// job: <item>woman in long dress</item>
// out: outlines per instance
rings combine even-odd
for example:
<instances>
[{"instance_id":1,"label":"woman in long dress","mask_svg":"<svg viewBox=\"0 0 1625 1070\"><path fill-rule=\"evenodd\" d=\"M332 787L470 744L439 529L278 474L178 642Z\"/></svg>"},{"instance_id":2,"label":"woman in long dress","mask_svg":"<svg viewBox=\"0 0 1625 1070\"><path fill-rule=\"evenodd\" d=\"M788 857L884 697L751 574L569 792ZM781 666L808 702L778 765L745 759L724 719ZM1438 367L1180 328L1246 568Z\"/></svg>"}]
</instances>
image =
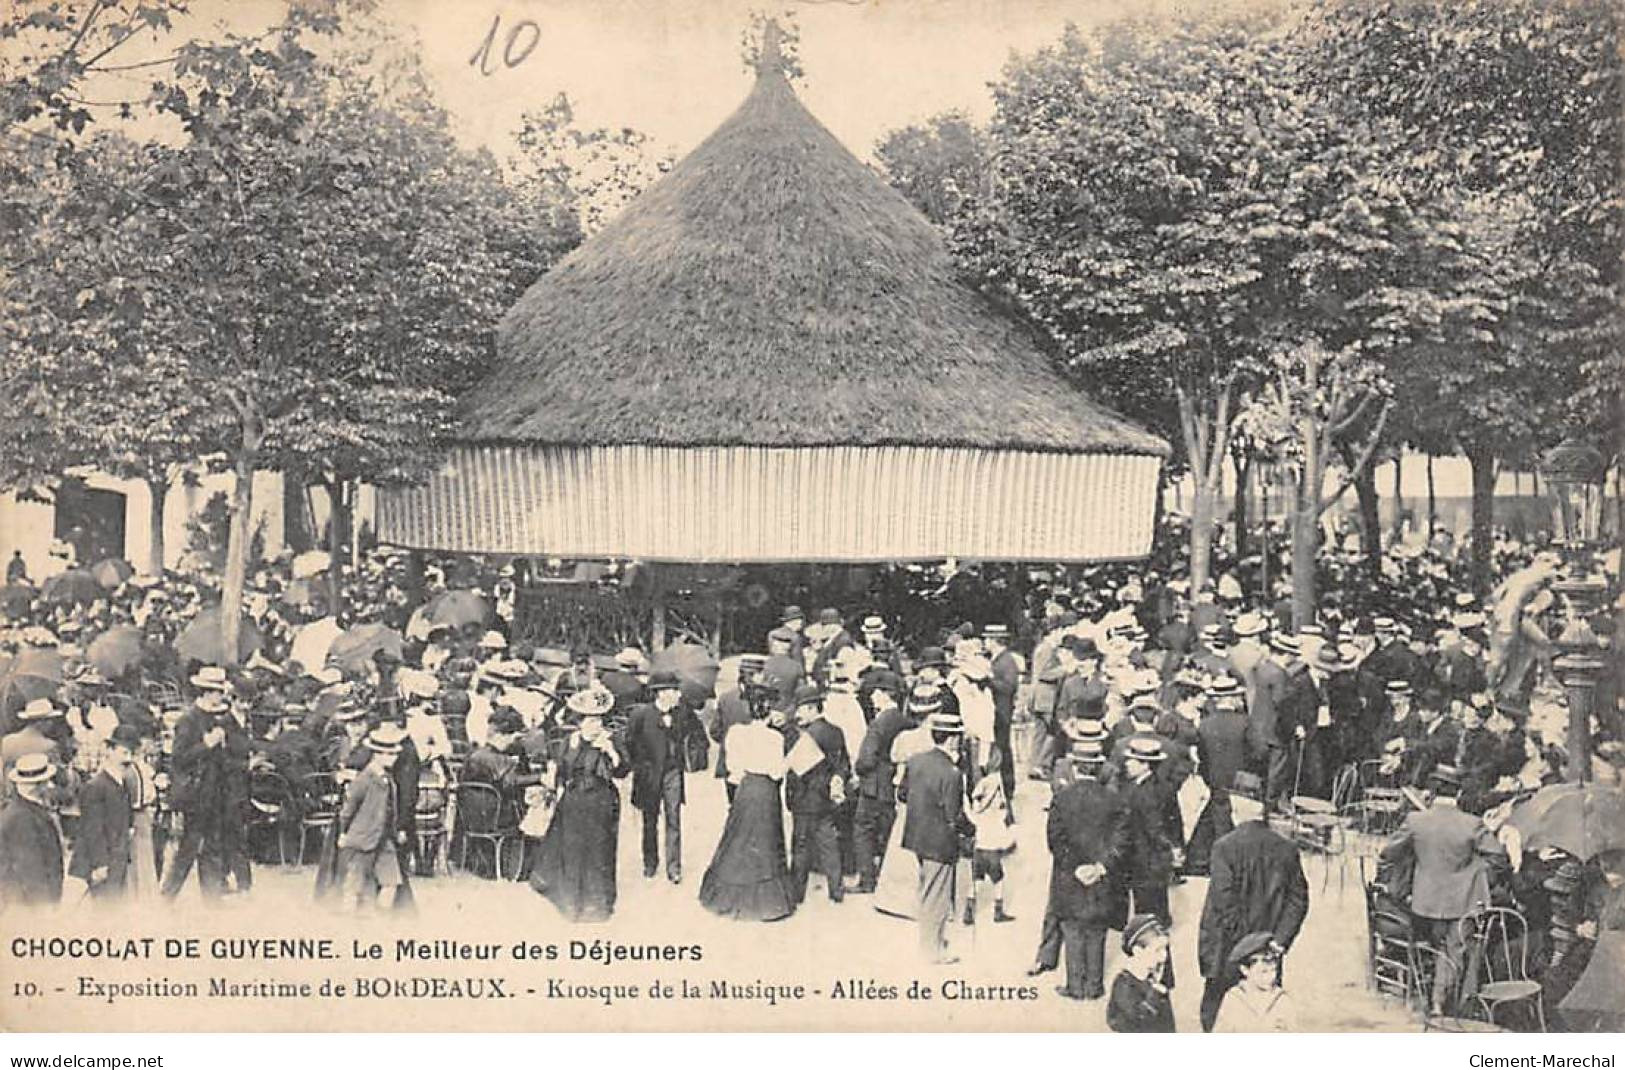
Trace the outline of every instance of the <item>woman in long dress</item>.
<instances>
[{"instance_id":1,"label":"woman in long dress","mask_svg":"<svg viewBox=\"0 0 1625 1070\"><path fill-rule=\"evenodd\" d=\"M131 861L126 880L126 898L133 903L157 899L158 881L158 860L154 839L154 815L157 793L153 762L158 752L158 742L149 735L143 738L141 748L125 771L124 784L132 809Z\"/></svg>"},{"instance_id":2,"label":"woman in long dress","mask_svg":"<svg viewBox=\"0 0 1625 1070\"><path fill-rule=\"evenodd\" d=\"M713 913L736 920L773 921L790 916L796 908L786 858L780 785L788 769L783 736L767 722L765 704L753 708L753 721L730 727L722 743L728 760L730 782L737 786L719 843L700 886L700 902Z\"/></svg>"},{"instance_id":3,"label":"woman in long dress","mask_svg":"<svg viewBox=\"0 0 1625 1070\"><path fill-rule=\"evenodd\" d=\"M606 921L613 913L617 896L616 868L621 797L613 780L627 774L629 766L604 724L604 717L613 706L613 696L601 687L595 686L571 695L566 708L579 718L579 727L568 742L559 763L557 776L561 794L550 824L539 845L530 880L532 888L553 903L572 922Z\"/></svg>"}]
</instances>

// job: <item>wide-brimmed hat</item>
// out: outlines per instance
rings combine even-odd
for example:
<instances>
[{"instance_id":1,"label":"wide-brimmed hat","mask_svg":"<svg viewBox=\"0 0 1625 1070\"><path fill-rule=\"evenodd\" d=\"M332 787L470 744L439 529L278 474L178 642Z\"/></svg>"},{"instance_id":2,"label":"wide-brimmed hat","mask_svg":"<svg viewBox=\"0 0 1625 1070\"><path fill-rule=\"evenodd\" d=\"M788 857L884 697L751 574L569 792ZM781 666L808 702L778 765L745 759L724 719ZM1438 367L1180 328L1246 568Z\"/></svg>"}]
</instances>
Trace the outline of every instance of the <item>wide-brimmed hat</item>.
<instances>
[{"instance_id":1,"label":"wide-brimmed hat","mask_svg":"<svg viewBox=\"0 0 1625 1070\"><path fill-rule=\"evenodd\" d=\"M863 620L860 631L867 635L876 635L886 633L887 627L885 622L880 616L870 615Z\"/></svg>"},{"instance_id":2,"label":"wide-brimmed hat","mask_svg":"<svg viewBox=\"0 0 1625 1070\"><path fill-rule=\"evenodd\" d=\"M1260 931L1246 934L1233 946L1227 957L1227 965L1233 972L1238 970L1256 957L1265 956L1279 958L1279 953L1275 950L1273 933L1266 931Z\"/></svg>"},{"instance_id":3,"label":"wide-brimmed hat","mask_svg":"<svg viewBox=\"0 0 1625 1070\"><path fill-rule=\"evenodd\" d=\"M230 685L229 678L226 671L223 667L210 665L201 667L189 680L193 687L201 690L218 691L226 691Z\"/></svg>"},{"instance_id":4,"label":"wide-brimmed hat","mask_svg":"<svg viewBox=\"0 0 1625 1070\"><path fill-rule=\"evenodd\" d=\"M1121 944L1124 954L1132 954L1137 947L1154 933L1166 931L1157 916L1146 914L1140 914L1130 918L1123 928Z\"/></svg>"},{"instance_id":5,"label":"wide-brimmed hat","mask_svg":"<svg viewBox=\"0 0 1625 1070\"><path fill-rule=\"evenodd\" d=\"M44 697L29 701L17 715L18 719L22 721L30 721L41 720L63 716L63 711L56 706L50 699Z\"/></svg>"},{"instance_id":6,"label":"wide-brimmed hat","mask_svg":"<svg viewBox=\"0 0 1625 1070\"><path fill-rule=\"evenodd\" d=\"M8 775L13 782L21 784L40 783L50 779L56 773L56 767L45 754L34 753L21 755L14 764Z\"/></svg>"},{"instance_id":7,"label":"wide-brimmed hat","mask_svg":"<svg viewBox=\"0 0 1625 1070\"><path fill-rule=\"evenodd\" d=\"M652 673L649 679L648 684L651 693L663 690L681 690L681 682L676 673L663 670Z\"/></svg>"},{"instance_id":8,"label":"wide-brimmed hat","mask_svg":"<svg viewBox=\"0 0 1625 1070\"><path fill-rule=\"evenodd\" d=\"M1141 736L1129 737L1125 754L1125 758L1130 758L1149 763L1159 762L1167 757L1160 739Z\"/></svg>"},{"instance_id":9,"label":"wide-brimmed hat","mask_svg":"<svg viewBox=\"0 0 1625 1070\"><path fill-rule=\"evenodd\" d=\"M580 717L603 717L614 707L614 696L608 689L601 686L593 686L574 692L566 701L566 709Z\"/></svg>"}]
</instances>

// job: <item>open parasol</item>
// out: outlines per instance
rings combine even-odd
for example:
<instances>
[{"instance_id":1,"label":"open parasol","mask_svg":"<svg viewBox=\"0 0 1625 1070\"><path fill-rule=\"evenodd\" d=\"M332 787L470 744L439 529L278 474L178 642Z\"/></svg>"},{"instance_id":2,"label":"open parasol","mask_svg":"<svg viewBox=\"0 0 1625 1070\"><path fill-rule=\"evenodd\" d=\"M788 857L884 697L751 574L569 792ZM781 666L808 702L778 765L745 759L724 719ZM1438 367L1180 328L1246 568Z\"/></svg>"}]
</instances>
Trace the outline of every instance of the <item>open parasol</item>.
<instances>
[{"instance_id":1,"label":"open parasol","mask_svg":"<svg viewBox=\"0 0 1625 1070\"><path fill-rule=\"evenodd\" d=\"M365 667L376 651L389 650L398 657L402 654L403 638L399 632L380 623L373 622L357 625L347 630L332 641L327 653L327 662L343 670L357 670Z\"/></svg>"},{"instance_id":2,"label":"open parasol","mask_svg":"<svg viewBox=\"0 0 1625 1070\"><path fill-rule=\"evenodd\" d=\"M103 589L113 590L134 575L134 568L122 558L108 557L91 566L90 573Z\"/></svg>"},{"instance_id":3,"label":"open parasol","mask_svg":"<svg viewBox=\"0 0 1625 1070\"><path fill-rule=\"evenodd\" d=\"M88 570L75 568L61 573L46 580L41 595L44 601L48 603L69 605L74 604L91 604L103 596L103 587Z\"/></svg>"},{"instance_id":4,"label":"open parasol","mask_svg":"<svg viewBox=\"0 0 1625 1070\"><path fill-rule=\"evenodd\" d=\"M63 659L56 650L44 648L28 648L9 659L0 659L0 707L9 710L19 708L31 700L54 696L63 681Z\"/></svg>"},{"instance_id":5,"label":"open parasol","mask_svg":"<svg viewBox=\"0 0 1625 1070\"><path fill-rule=\"evenodd\" d=\"M702 704L713 695L720 668L719 663L704 646L693 642L681 641L670 645L655 654L651 662L651 672L665 671L674 673L678 677L684 697L692 704Z\"/></svg>"},{"instance_id":6,"label":"open parasol","mask_svg":"<svg viewBox=\"0 0 1625 1070\"><path fill-rule=\"evenodd\" d=\"M1527 800L1513 808L1507 822L1522 834L1525 851L1536 852L1548 847L1560 849L1582 860L1589 860L1605 850L1625 848L1625 789L1595 784L1563 783L1543 787Z\"/></svg>"},{"instance_id":7,"label":"open parasol","mask_svg":"<svg viewBox=\"0 0 1625 1070\"><path fill-rule=\"evenodd\" d=\"M428 627L434 625L446 625L456 629L470 623L484 623L490 619L492 611L490 605L485 598L471 590L459 589L441 592L414 613L408 630L412 632L414 625L426 633Z\"/></svg>"},{"instance_id":8,"label":"open parasol","mask_svg":"<svg viewBox=\"0 0 1625 1070\"><path fill-rule=\"evenodd\" d=\"M86 651L86 661L110 678L119 676L141 662L144 656L144 637L139 629L128 625L121 625L110 629L93 640Z\"/></svg>"},{"instance_id":9,"label":"open parasol","mask_svg":"<svg viewBox=\"0 0 1625 1070\"><path fill-rule=\"evenodd\" d=\"M220 665L226 663L220 606L216 605L201 611L181 633L174 643L175 651L184 658L210 664ZM258 628L249 618L243 617L240 627L237 658L230 660L240 661L259 649L263 641Z\"/></svg>"}]
</instances>

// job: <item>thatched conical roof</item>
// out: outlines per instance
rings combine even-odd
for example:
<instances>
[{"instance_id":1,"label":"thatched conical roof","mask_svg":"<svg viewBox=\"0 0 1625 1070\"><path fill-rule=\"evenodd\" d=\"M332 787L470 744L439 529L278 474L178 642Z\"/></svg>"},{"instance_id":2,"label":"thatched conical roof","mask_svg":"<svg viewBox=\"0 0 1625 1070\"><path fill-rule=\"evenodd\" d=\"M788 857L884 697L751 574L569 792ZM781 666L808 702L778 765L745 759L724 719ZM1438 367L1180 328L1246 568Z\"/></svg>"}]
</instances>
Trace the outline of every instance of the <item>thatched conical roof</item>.
<instances>
[{"instance_id":1,"label":"thatched conical roof","mask_svg":"<svg viewBox=\"0 0 1625 1070\"><path fill-rule=\"evenodd\" d=\"M499 371L468 398L463 411L465 437L473 443L696 446L948 445L1054 451L1167 454L1164 442L1090 400L1059 377L1024 329L958 280L945 247L928 221L850 152L804 108L775 64L767 63L740 109L601 231L560 262L517 302L498 328Z\"/></svg>"}]
</instances>

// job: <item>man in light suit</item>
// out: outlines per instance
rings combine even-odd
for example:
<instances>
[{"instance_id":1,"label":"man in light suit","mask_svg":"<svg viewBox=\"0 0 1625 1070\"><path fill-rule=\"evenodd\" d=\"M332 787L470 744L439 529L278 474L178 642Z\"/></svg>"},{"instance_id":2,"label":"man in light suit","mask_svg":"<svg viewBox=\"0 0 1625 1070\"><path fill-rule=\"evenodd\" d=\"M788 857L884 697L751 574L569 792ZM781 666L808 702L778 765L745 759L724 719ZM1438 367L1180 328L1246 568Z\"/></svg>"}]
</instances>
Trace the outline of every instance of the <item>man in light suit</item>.
<instances>
[{"instance_id":1,"label":"man in light suit","mask_svg":"<svg viewBox=\"0 0 1625 1070\"><path fill-rule=\"evenodd\" d=\"M958 715L938 710L928 715L933 748L908 759L901 791L907 806L902 846L917 855L919 867L919 918L921 950L928 962L950 964L958 960L948 954L947 930L955 897L956 862L961 855L960 839L974 830L964 812L965 785L958 763L964 725Z\"/></svg>"},{"instance_id":2,"label":"man in light suit","mask_svg":"<svg viewBox=\"0 0 1625 1070\"><path fill-rule=\"evenodd\" d=\"M1436 972L1432 995L1434 1012L1447 1014L1458 967L1462 967L1465 942L1459 921L1490 902L1490 874L1492 865L1505 862L1505 852L1495 836L1481 820L1457 808L1461 777L1453 765L1439 765L1431 772L1435 795L1429 809L1410 815L1381 851L1384 863L1414 863L1410 909L1415 918L1426 927L1436 946L1441 946L1446 956Z\"/></svg>"}]
</instances>

